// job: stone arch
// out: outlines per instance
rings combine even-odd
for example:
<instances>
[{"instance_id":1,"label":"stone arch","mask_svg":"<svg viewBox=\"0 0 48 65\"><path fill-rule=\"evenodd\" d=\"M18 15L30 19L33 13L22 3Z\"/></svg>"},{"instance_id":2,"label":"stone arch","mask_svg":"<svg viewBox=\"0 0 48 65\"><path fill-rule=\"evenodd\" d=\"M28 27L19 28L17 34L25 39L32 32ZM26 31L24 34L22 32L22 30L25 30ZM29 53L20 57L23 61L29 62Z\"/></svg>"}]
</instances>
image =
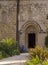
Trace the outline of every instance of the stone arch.
<instances>
[{"instance_id":1,"label":"stone arch","mask_svg":"<svg viewBox=\"0 0 48 65\"><path fill-rule=\"evenodd\" d=\"M37 42L35 43L37 46L38 42L38 34L42 31L44 30L42 28L37 22L33 21L29 21L25 23L24 23L20 29L21 34L20 35L20 41L21 39L20 43L23 44L25 44L26 48L28 48L28 33L35 33L36 37L35 39L37 39L35 41ZM22 45L21 44L21 46L22 46Z\"/></svg>"},{"instance_id":2,"label":"stone arch","mask_svg":"<svg viewBox=\"0 0 48 65\"><path fill-rule=\"evenodd\" d=\"M37 29L39 33L42 29L41 27L37 22L33 21L30 22L29 20L28 22L24 23L20 29L21 32L22 30L22 32L26 30L27 27L32 26L35 28L36 28L36 31Z\"/></svg>"}]
</instances>

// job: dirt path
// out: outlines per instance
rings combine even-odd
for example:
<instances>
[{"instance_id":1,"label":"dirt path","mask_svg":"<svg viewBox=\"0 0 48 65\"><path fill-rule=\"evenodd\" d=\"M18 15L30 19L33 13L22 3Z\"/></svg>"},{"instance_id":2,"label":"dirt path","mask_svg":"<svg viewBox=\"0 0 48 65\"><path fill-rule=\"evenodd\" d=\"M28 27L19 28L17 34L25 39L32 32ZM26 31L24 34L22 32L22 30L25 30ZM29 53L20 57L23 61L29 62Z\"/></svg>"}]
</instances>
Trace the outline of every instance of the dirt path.
<instances>
[{"instance_id":1,"label":"dirt path","mask_svg":"<svg viewBox=\"0 0 48 65\"><path fill-rule=\"evenodd\" d=\"M0 60L0 65L24 65L24 63L28 60L29 56L29 53L22 53L22 54L11 57L3 59L4 60Z\"/></svg>"}]
</instances>

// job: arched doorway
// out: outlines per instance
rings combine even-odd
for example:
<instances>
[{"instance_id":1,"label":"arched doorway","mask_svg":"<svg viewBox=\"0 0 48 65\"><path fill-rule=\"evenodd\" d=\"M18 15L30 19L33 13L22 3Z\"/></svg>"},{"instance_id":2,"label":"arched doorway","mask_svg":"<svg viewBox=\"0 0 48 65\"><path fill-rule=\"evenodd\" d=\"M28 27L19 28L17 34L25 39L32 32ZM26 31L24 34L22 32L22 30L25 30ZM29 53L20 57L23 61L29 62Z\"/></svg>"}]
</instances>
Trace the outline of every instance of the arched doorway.
<instances>
[{"instance_id":1,"label":"arched doorway","mask_svg":"<svg viewBox=\"0 0 48 65\"><path fill-rule=\"evenodd\" d=\"M34 48L38 42L38 33L39 33L41 28L40 27L37 23L33 22L28 22L24 24L21 29L20 40L20 45L22 46L23 43L25 45L27 49L30 48Z\"/></svg>"},{"instance_id":2,"label":"arched doorway","mask_svg":"<svg viewBox=\"0 0 48 65\"><path fill-rule=\"evenodd\" d=\"M25 31L25 36L26 48L34 48L36 46L37 42L38 31L37 30L34 25L33 26L32 24L28 26Z\"/></svg>"}]
</instances>

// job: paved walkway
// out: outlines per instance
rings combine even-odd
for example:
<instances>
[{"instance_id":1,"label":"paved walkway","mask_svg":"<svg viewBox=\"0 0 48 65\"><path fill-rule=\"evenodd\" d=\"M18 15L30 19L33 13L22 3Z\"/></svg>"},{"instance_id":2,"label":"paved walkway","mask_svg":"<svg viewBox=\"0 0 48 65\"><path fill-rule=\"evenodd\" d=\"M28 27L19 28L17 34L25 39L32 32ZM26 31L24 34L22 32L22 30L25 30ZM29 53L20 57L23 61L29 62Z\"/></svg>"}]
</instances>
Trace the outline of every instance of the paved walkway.
<instances>
[{"instance_id":1,"label":"paved walkway","mask_svg":"<svg viewBox=\"0 0 48 65\"><path fill-rule=\"evenodd\" d=\"M29 56L29 53L22 53L22 54L11 57L1 60L0 61L0 65L24 65L24 63L28 60Z\"/></svg>"}]
</instances>

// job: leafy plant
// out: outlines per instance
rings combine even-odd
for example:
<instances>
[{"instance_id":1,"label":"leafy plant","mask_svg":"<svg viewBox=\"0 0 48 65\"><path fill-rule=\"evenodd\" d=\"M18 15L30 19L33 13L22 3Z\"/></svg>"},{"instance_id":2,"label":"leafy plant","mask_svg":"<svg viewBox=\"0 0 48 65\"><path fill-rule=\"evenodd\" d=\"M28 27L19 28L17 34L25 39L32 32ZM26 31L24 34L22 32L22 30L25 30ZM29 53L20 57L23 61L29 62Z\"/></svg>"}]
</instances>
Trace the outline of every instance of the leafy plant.
<instances>
[{"instance_id":1,"label":"leafy plant","mask_svg":"<svg viewBox=\"0 0 48 65\"><path fill-rule=\"evenodd\" d=\"M0 51L2 52L2 56L5 57L7 57L15 55L19 55L20 53L20 51L18 47L17 46L17 42L16 44L12 38L8 38L10 39L3 39L0 43Z\"/></svg>"},{"instance_id":2,"label":"leafy plant","mask_svg":"<svg viewBox=\"0 0 48 65\"><path fill-rule=\"evenodd\" d=\"M39 58L35 58L31 59L31 60L26 62L26 65L36 65L40 63L40 62Z\"/></svg>"},{"instance_id":3,"label":"leafy plant","mask_svg":"<svg viewBox=\"0 0 48 65\"><path fill-rule=\"evenodd\" d=\"M5 44L9 46L12 46L14 43L13 39L11 38L7 39L3 39L2 42Z\"/></svg>"},{"instance_id":4,"label":"leafy plant","mask_svg":"<svg viewBox=\"0 0 48 65\"><path fill-rule=\"evenodd\" d=\"M4 58L3 57L1 50L0 53L0 59Z\"/></svg>"},{"instance_id":5,"label":"leafy plant","mask_svg":"<svg viewBox=\"0 0 48 65\"><path fill-rule=\"evenodd\" d=\"M37 46L33 49L30 49L29 54L30 52L31 59L37 57L42 60L46 59L47 58L48 60L48 51L47 50L42 48L42 47Z\"/></svg>"},{"instance_id":6,"label":"leafy plant","mask_svg":"<svg viewBox=\"0 0 48 65\"><path fill-rule=\"evenodd\" d=\"M43 61L42 65L48 65L48 60L44 60L46 61Z\"/></svg>"},{"instance_id":7,"label":"leafy plant","mask_svg":"<svg viewBox=\"0 0 48 65\"><path fill-rule=\"evenodd\" d=\"M30 53L30 57L29 61L26 62L26 65L48 65L48 48L46 49L41 48L43 47L36 46L36 47L32 49L32 47L29 52Z\"/></svg>"},{"instance_id":8,"label":"leafy plant","mask_svg":"<svg viewBox=\"0 0 48 65\"><path fill-rule=\"evenodd\" d=\"M26 65L32 65L34 64L30 61L28 61L27 60Z\"/></svg>"}]
</instances>

